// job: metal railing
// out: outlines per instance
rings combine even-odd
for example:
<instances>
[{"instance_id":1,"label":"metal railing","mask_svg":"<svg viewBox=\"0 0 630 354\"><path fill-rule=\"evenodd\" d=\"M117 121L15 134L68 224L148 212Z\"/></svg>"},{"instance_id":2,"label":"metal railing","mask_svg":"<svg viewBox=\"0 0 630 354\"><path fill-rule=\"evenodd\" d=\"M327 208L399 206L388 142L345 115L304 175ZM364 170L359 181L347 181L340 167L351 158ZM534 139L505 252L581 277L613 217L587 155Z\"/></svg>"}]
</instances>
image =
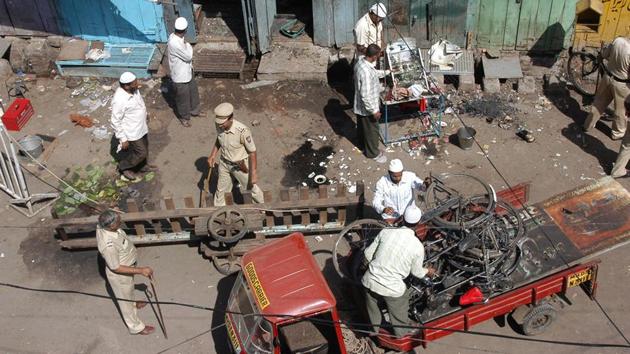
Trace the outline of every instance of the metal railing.
<instances>
[{"instance_id":1,"label":"metal railing","mask_svg":"<svg viewBox=\"0 0 630 354\"><path fill-rule=\"evenodd\" d=\"M46 193L30 194L17 153L20 148L19 144L10 136L4 124L0 123L0 188L12 198L9 202L11 206L24 215L28 217L32 217L53 203L60 196L56 193Z\"/></svg>"}]
</instances>

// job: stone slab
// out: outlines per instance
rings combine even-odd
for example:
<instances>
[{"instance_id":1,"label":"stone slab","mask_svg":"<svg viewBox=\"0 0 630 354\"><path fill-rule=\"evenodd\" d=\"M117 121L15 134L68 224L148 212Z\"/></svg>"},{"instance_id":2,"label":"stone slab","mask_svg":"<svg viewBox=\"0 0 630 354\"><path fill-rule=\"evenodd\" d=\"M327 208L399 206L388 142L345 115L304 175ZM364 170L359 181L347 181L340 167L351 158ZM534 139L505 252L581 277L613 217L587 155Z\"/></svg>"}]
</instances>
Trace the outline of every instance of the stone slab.
<instances>
[{"instance_id":1,"label":"stone slab","mask_svg":"<svg viewBox=\"0 0 630 354\"><path fill-rule=\"evenodd\" d=\"M491 59L484 56L482 59L484 74L485 78L498 79L502 79L519 78L523 77L520 60L518 56L498 58L496 59Z\"/></svg>"},{"instance_id":2,"label":"stone slab","mask_svg":"<svg viewBox=\"0 0 630 354\"><path fill-rule=\"evenodd\" d=\"M264 54L261 58L257 74L258 80L290 80L313 81L326 81L329 59L331 53L328 48L319 47L314 45L306 48L293 48L274 45L269 53Z\"/></svg>"}]
</instances>

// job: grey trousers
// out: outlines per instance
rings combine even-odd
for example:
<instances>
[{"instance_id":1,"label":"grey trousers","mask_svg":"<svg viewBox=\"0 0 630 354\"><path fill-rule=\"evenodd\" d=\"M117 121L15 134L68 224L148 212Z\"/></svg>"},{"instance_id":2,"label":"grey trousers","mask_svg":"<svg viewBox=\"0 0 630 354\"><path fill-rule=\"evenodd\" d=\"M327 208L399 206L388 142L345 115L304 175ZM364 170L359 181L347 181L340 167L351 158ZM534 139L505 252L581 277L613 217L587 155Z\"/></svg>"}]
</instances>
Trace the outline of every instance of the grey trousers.
<instances>
[{"instance_id":1,"label":"grey trousers","mask_svg":"<svg viewBox=\"0 0 630 354\"><path fill-rule=\"evenodd\" d=\"M626 167L630 159L630 130L627 130L622 140L620 150L614 166L611 172L611 177L623 177L626 173Z\"/></svg>"},{"instance_id":2,"label":"grey trousers","mask_svg":"<svg viewBox=\"0 0 630 354\"><path fill-rule=\"evenodd\" d=\"M189 83L174 83L175 95L175 100L177 112L180 120L190 120L191 115L198 115L200 110L200 102L198 88L194 76Z\"/></svg>"},{"instance_id":3,"label":"grey trousers","mask_svg":"<svg viewBox=\"0 0 630 354\"><path fill-rule=\"evenodd\" d=\"M121 152L122 157L119 161L118 168L120 172L131 169L135 169L139 167L145 162L148 156L148 134L145 134L141 139L134 141L129 141L129 145L128 149Z\"/></svg>"},{"instance_id":4,"label":"grey trousers","mask_svg":"<svg viewBox=\"0 0 630 354\"><path fill-rule=\"evenodd\" d=\"M378 328L381 324L383 320L381 310L379 306L379 301L384 301L390 318L391 325L396 326L409 326L411 323L409 319L409 311L411 290L408 288L401 297L387 297L377 294L366 288L365 291L367 312L371 323L374 325L374 331L378 333ZM410 328L393 327L393 332L397 337L401 337L414 330Z\"/></svg>"},{"instance_id":5,"label":"grey trousers","mask_svg":"<svg viewBox=\"0 0 630 354\"><path fill-rule=\"evenodd\" d=\"M379 143L380 139L379 128L379 123L375 121L369 116L356 115L357 117L357 125L358 129L357 133L359 144L363 151L366 157L371 158L376 158L379 154Z\"/></svg>"}]
</instances>

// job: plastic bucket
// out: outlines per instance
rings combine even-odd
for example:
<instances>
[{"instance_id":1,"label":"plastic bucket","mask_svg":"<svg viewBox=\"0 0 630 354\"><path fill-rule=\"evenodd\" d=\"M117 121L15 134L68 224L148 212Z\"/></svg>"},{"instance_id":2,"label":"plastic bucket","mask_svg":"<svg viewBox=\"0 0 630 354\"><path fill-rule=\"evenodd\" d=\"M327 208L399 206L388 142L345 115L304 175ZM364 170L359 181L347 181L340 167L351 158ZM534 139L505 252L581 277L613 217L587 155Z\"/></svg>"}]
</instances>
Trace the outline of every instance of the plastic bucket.
<instances>
[{"instance_id":1,"label":"plastic bucket","mask_svg":"<svg viewBox=\"0 0 630 354\"><path fill-rule=\"evenodd\" d=\"M20 150L26 155L27 153L36 158L42 154L43 150L43 140L39 136L27 135L18 141L20 146Z\"/></svg>"},{"instance_id":2,"label":"plastic bucket","mask_svg":"<svg viewBox=\"0 0 630 354\"><path fill-rule=\"evenodd\" d=\"M473 138L474 138L476 134L476 130L474 128L468 127L462 127L458 129L457 133L458 143L460 147L464 150L468 150L472 148L473 142Z\"/></svg>"}]
</instances>

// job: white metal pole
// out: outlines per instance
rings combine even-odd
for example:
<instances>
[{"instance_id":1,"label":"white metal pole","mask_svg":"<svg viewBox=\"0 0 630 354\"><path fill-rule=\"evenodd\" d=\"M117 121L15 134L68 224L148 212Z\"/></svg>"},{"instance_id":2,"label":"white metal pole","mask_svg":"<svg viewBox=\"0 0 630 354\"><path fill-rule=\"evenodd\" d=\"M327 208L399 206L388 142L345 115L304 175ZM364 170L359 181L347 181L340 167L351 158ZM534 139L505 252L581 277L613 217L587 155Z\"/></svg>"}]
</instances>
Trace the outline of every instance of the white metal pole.
<instances>
[{"instance_id":1,"label":"white metal pole","mask_svg":"<svg viewBox=\"0 0 630 354\"><path fill-rule=\"evenodd\" d=\"M9 183L9 187L13 192L13 193L18 195L18 199L22 197L18 188L16 191L16 187L18 184L17 176L15 175L14 166L13 168L11 157L4 138L7 133L6 129L0 121L0 142L2 145L3 151L6 155L9 166L7 169L5 162L4 157L1 159L2 163L3 170L7 170L7 175Z\"/></svg>"}]
</instances>

